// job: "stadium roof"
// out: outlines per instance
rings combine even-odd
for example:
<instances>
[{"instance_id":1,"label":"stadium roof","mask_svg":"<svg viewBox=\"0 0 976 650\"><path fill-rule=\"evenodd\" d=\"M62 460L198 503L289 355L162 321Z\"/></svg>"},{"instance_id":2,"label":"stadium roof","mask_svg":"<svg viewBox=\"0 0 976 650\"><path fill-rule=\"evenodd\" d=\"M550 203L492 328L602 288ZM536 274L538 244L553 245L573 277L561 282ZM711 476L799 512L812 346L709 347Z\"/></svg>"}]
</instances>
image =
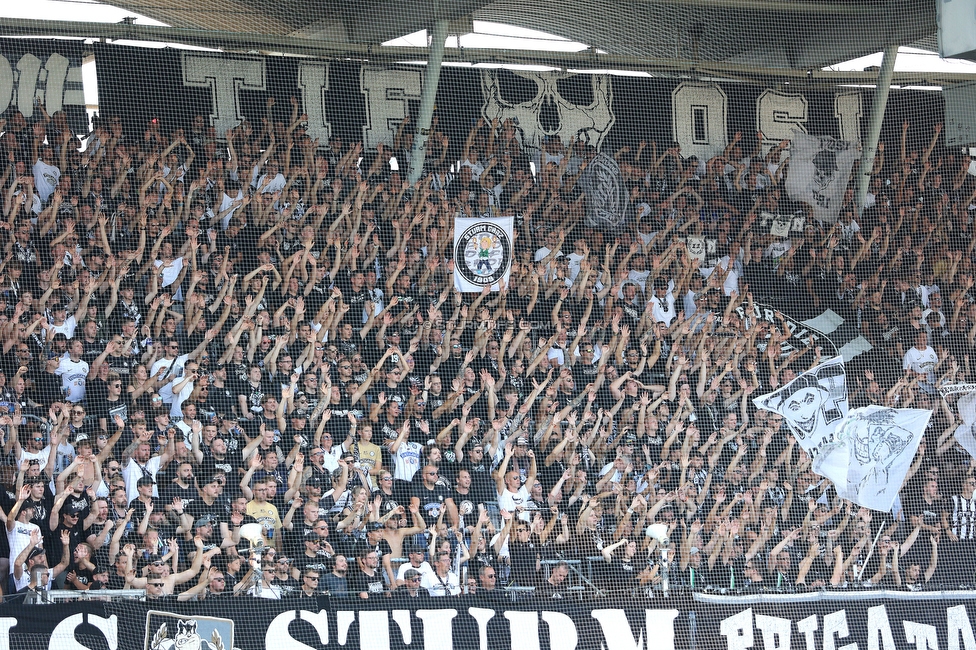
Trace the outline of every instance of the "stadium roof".
<instances>
[{"instance_id":1,"label":"stadium roof","mask_svg":"<svg viewBox=\"0 0 976 650\"><path fill-rule=\"evenodd\" d=\"M444 60L505 64L530 63L572 68L688 70L700 75L731 76L801 74L882 50L891 45L911 45L932 51L936 49L935 0L594 0L583 2L568 0L393 0L110 0L106 3L159 21L169 27L122 24L87 27L62 21L0 20L0 34L79 36L183 43L235 51L259 51L396 61L426 59L426 48L383 46L391 40L426 29L439 19L451 20L450 34L468 34L474 21L500 23L550 34L587 45L577 52L449 48Z\"/></svg>"}]
</instances>

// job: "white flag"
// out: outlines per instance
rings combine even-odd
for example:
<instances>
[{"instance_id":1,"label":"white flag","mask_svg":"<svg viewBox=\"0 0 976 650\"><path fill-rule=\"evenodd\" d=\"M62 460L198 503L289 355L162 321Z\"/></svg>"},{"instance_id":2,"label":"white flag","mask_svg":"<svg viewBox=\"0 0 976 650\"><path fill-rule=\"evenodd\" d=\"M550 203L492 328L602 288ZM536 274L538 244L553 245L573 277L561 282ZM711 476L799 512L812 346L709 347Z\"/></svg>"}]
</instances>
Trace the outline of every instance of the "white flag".
<instances>
[{"instance_id":1,"label":"white flag","mask_svg":"<svg viewBox=\"0 0 976 650\"><path fill-rule=\"evenodd\" d=\"M931 410L911 409L896 409L873 405L850 412L837 429L833 441L820 449L814 462L815 470L833 481L839 496L862 506L879 511L889 511L898 495L932 414ZM841 477L839 469L845 462L847 466L846 477Z\"/></svg>"},{"instance_id":2,"label":"white flag","mask_svg":"<svg viewBox=\"0 0 976 650\"><path fill-rule=\"evenodd\" d=\"M782 415L802 448L809 453L829 442L838 425L848 412L848 401L845 372L842 357L836 357L825 361L814 368L799 375L791 382L771 393L753 399L757 408L772 411Z\"/></svg>"},{"instance_id":3,"label":"white flag","mask_svg":"<svg viewBox=\"0 0 976 650\"><path fill-rule=\"evenodd\" d=\"M976 458L976 392L970 392L957 400L957 408L961 421L954 432L954 436L957 442L974 458Z\"/></svg>"},{"instance_id":4,"label":"white flag","mask_svg":"<svg viewBox=\"0 0 976 650\"><path fill-rule=\"evenodd\" d=\"M809 204L813 209L813 216L823 222L834 223L837 219L858 152L853 143L826 136L816 137L795 130L791 141L790 164L786 182L786 189L792 199Z\"/></svg>"},{"instance_id":5,"label":"white flag","mask_svg":"<svg viewBox=\"0 0 976 650\"><path fill-rule=\"evenodd\" d=\"M462 292L481 292L486 285L494 291L499 290L499 281L503 281L507 287L513 258L513 237L514 217L501 217L499 218L455 218L454 241L454 268L455 288Z\"/></svg>"}]
</instances>

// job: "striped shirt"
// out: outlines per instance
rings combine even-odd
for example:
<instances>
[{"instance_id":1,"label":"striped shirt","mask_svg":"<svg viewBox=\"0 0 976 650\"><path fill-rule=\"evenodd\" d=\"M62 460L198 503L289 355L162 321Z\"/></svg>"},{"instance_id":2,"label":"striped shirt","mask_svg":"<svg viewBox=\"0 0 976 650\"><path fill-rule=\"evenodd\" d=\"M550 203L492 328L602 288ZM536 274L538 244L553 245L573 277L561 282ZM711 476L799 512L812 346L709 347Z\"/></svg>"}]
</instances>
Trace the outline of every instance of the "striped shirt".
<instances>
[{"instance_id":1,"label":"striped shirt","mask_svg":"<svg viewBox=\"0 0 976 650\"><path fill-rule=\"evenodd\" d=\"M951 503L951 509L949 509L951 528L952 532L961 540L969 540L976 539L976 493L968 499L961 495L954 495L950 497Z\"/></svg>"}]
</instances>

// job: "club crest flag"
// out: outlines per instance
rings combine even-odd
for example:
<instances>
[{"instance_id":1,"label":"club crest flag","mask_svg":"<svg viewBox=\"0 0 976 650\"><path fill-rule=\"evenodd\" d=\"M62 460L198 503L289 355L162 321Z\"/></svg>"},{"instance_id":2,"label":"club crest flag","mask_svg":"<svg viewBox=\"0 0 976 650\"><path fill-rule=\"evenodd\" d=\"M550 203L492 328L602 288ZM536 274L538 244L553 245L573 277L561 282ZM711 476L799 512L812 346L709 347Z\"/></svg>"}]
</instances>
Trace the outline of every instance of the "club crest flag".
<instances>
[{"instance_id":1,"label":"club crest flag","mask_svg":"<svg viewBox=\"0 0 976 650\"><path fill-rule=\"evenodd\" d=\"M455 218L454 241L454 274L455 288L461 292L481 292L487 285L493 291L499 290L499 281L508 284L513 257L514 227L514 217L501 217L497 218Z\"/></svg>"},{"instance_id":2,"label":"club crest flag","mask_svg":"<svg viewBox=\"0 0 976 650\"><path fill-rule=\"evenodd\" d=\"M585 220L587 226L608 232L615 232L625 225L630 216L631 208L627 186L617 161L609 154L602 152L589 162L579 179L579 184L586 197L587 210Z\"/></svg>"},{"instance_id":3,"label":"club crest flag","mask_svg":"<svg viewBox=\"0 0 976 650\"><path fill-rule=\"evenodd\" d=\"M786 182L786 189L792 199L810 205L813 209L813 215L817 220L827 223L836 222L858 152L854 143L825 136L812 136L795 130L791 142L789 173Z\"/></svg>"},{"instance_id":4,"label":"club crest flag","mask_svg":"<svg viewBox=\"0 0 976 650\"><path fill-rule=\"evenodd\" d=\"M829 441L837 426L847 413L848 405L845 370L842 356L827 360L798 376L791 382L771 393L753 399L755 407L781 414L800 445L806 452L812 452Z\"/></svg>"},{"instance_id":5,"label":"club crest flag","mask_svg":"<svg viewBox=\"0 0 976 650\"><path fill-rule=\"evenodd\" d=\"M911 409L896 409L872 405L849 412L836 431L833 441L821 448L814 460L814 471L827 477L834 483L838 495L859 505L878 511L890 511L901 488L932 414L931 410Z\"/></svg>"}]
</instances>

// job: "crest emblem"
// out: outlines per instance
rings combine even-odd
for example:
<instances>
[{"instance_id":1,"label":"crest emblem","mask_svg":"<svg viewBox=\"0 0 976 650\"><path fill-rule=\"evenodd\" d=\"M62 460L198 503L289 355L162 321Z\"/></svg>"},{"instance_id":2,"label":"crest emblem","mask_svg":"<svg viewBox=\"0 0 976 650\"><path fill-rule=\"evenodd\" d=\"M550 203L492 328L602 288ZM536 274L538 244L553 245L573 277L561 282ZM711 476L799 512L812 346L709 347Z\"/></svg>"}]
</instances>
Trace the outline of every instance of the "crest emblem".
<instances>
[{"instance_id":1,"label":"crest emblem","mask_svg":"<svg viewBox=\"0 0 976 650\"><path fill-rule=\"evenodd\" d=\"M146 641L145 650L233 650L233 621L228 619L205 617L186 618L169 612L150 611L147 616Z\"/></svg>"},{"instance_id":2,"label":"crest emblem","mask_svg":"<svg viewBox=\"0 0 976 650\"><path fill-rule=\"evenodd\" d=\"M512 240L504 229L491 222L478 222L468 227L458 238L455 248L455 266L463 278L472 284L482 286L495 284L506 275L511 265L512 257Z\"/></svg>"}]
</instances>

